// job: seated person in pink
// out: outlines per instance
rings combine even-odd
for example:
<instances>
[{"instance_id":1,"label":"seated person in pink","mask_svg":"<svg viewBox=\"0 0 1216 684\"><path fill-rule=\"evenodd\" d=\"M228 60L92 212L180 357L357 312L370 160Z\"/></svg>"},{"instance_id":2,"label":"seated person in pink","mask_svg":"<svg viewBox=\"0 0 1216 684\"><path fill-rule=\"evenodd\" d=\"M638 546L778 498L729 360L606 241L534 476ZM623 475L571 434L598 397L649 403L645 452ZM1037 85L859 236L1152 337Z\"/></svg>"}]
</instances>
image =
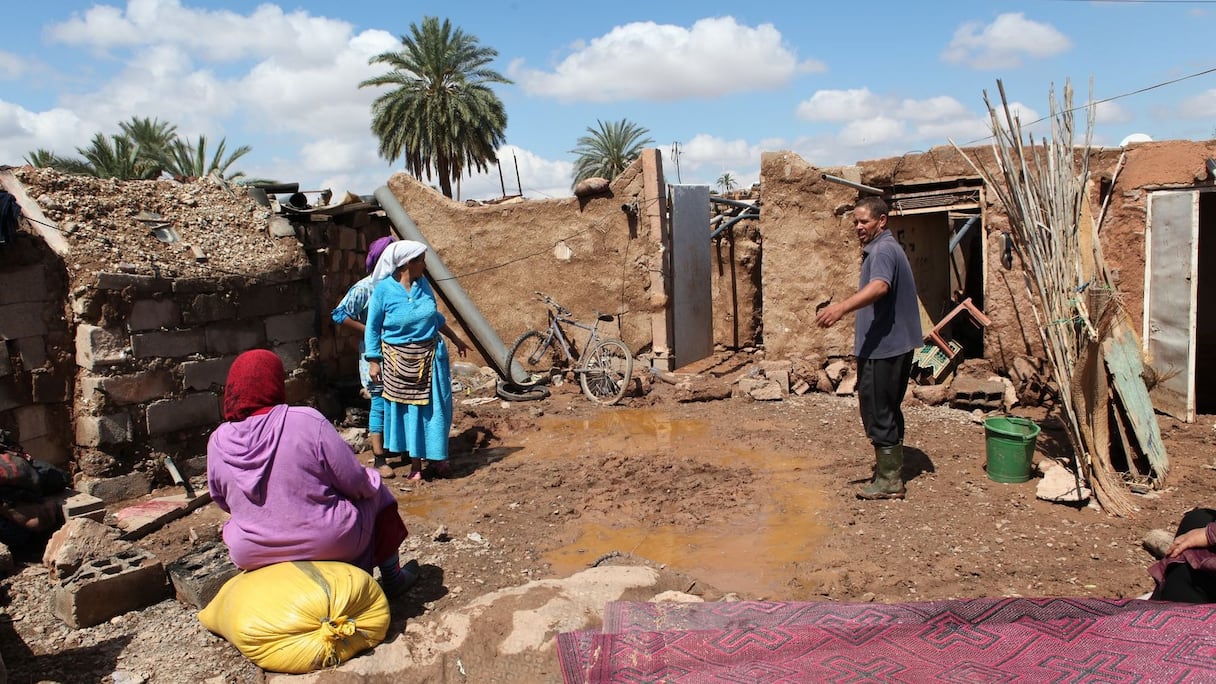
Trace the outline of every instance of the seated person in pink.
<instances>
[{"instance_id":1,"label":"seated person in pink","mask_svg":"<svg viewBox=\"0 0 1216 684\"><path fill-rule=\"evenodd\" d=\"M378 471L360 465L352 449L322 414L309 407L286 405L285 371L277 354L261 349L241 353L230 368L224 395L224 422L211 434L208 444L208 485L214 502L232 517L223 525L223 537L235 565L247 571L280 562L303 560L343 561L370 572L379 566L383 588L391 597L403 594L417 579L417 564L413 561L402 569L397 550L407 534L393 495L382 483Z\"/></svg>"}]
</instances>

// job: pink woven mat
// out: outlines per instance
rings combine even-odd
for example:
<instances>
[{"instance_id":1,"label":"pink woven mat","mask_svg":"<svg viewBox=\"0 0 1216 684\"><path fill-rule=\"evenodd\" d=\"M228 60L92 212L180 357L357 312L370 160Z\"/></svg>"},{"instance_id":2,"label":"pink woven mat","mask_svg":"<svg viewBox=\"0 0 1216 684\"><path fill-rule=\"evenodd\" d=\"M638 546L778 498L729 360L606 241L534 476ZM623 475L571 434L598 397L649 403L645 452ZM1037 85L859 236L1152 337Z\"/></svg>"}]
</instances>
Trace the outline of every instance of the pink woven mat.
<instances>
[{"instance_id":1,"label":"pink woven mat","mask_svg":"<svg viewBox=\"0 0 1216 684\"><path fill-rule=\"evenodd\" d=\"M1090 599L1021 599L1013 598L898 604L790 603L608 604L604 630L560 634L557 640L565 682L927 682L1151 682L1216 681L1216 607L1138 601Z\"/></svg>"}]
</instances>

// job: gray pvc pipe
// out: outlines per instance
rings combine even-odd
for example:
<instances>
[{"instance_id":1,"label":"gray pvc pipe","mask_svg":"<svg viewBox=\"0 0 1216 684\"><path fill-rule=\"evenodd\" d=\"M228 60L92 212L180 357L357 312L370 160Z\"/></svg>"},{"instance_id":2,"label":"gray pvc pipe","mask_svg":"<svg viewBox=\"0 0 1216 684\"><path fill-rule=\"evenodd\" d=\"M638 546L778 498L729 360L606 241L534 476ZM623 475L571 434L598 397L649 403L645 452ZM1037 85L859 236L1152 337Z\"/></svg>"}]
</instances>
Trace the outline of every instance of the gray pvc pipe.
<instances>
[{"instance_id":1,"label":"gray pvc pipe","mask_svg":"<svg viewBox=\"0 0 1216 684\"><path fill-rule=\"evenodd\" d=\"M823 180L847 186L858 190L864 192L877 195L882 195L886 193L882 189L852 181L825 173L820 175Z\"/></svg>"},{"instance_id":2,"label":"gray pvc pipe","mask_svg":"<svg viewBox=\"0 0 1216 684\"><path fill-rule=\"evenodd\" d=\"M473 303L430 244L387 186L383 186L375 191L374 196L401 237L423 243L430 249L426 262L426 273L445 302L471 336L474 345L485 360L505 381L514 382L504 367L507 350L496 332ZM527 372L517 367L516 377L527 379Z\"/></svg>"}]
</instances>

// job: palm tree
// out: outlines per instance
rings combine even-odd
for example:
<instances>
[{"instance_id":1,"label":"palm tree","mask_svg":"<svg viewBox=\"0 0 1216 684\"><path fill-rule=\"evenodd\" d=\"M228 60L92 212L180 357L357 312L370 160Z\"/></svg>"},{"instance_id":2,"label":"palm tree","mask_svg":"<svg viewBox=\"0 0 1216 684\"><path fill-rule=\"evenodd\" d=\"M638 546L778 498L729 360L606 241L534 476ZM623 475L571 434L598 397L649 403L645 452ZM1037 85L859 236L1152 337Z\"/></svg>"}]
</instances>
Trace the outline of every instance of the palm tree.
<instances>
[{"instance_id":1,"label":"palm tree","mask_svg":"<svg viewBox=\"0 0 1216 684\"><path fill-rule=\"evenodd\" d=\"M361 82L358 87L393 86L392 90L379 96L372 104L372 130L380 140L379 154L389 162L403 156L406 170L420 180L425 172L428 182L435 173L444 196L452 198L452 182L460 179L466 170L486 171L496 160L496 150L504 142L507 118L503 104L489 87L493 83L511 84L510 80L486 66L498 55L497 50L479 45L477 38L451 26L450 21L424 16L421 27L411 22L409 36L401 36L401 50L382 53L370 59L369 64L386 64L390 72Z\"/></svg>"},{"instance_id":2,"label":"palm tree","mask_svg":"<svg viewBox=\"0 0 1216 684\"><path fill-rule=\"evenodd\" d=\"M649 136L647 129L625 119L615 122L607 122L597 119L598 130L587 127L589 135L579 138L576 148L570 152L578 155L575 165L575 174L572 186L588 178L601 177L611 180L619 174L640 156L642 150L654 141Z\"/></svg>"},{"instance_id":3,"label":"palm tree","mask_svg":"<svg viewBox=\"0 0 1216 684\"><path fill-rule=\"evenodd\" d=\"M27 154L25 161L32 166L40 168L51 168L66 173L81 175L93 175L91 169L88 164L81 160L77 159L61 157L50 151L43 148L39 148Z\"/></svg>"},{"instance_id":4,"label":"palm tree","mask_svg":"<svg viewBox=\"0 0 1216 684\"><path fill-rule=\"evenodd\" d=\"M196 143L192 143L187 139L175 138L161 161L165 170L179 180L194 179L212 175L231 181L245 178L245 173L240 170L229 172L230 167L239 159L251 151L251 147L247 145L237 148L225 159L226 139L221 139L213 154L208 157L206 136L200 135Z\"/></svg>"},{"instance_id":5,"label":"palm tree","mask_svg":"<svg viewBox=\"0 0 1216 684\"><path fill-rule=\"evenodd\" d=\"M108 138L100 132L95 134L89 146L85 148L76 148L83 157L88 169L85 173L100 178L113 178L121 180L149 179L154 177L160 171L154 162L141 158L138 145L125 135L115 134Z\"/></svg>"},{"instance_id":6,"label":"palm tree","mask_svg":"<svg viewBox=\"0 0 1216 684\"><path fill-rule=\"evenodd\" d=\"M737 185L736 179L729 172L725 172L715 181L724 194L731 192Z\"/></svg>"},{"instance_id":7,"label":"palm tree","mask_svg":"<svg viewBox=\"0 0 1216 684\"><path fill-rule=\"evenodd\" d=\"M157 119L141 118L132 115L131 121L118 124L123 133L139 147L139 156L155 165L157 171L152 177L159 177L163 171L162 160L169 155L169 149L177 138L176 126L168 122L161 122Z\"/></svg>"}]
</instances>

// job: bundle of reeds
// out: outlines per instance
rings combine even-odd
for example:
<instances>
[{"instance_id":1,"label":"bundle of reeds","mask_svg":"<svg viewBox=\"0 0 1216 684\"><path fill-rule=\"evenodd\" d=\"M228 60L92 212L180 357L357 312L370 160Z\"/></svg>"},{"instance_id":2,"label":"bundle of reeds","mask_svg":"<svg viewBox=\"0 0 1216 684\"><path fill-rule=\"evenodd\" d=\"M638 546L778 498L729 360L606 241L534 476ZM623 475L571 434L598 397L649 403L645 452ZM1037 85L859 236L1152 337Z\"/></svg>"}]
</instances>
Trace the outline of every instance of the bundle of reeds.
<instances>
[{"instance_id":1,"label":"bundle of reeds","mask_svg":"<svg viewBox=\"0 0 1216 684\"><path fill-rule=\"evenodd\" d=\"M1051 89L1050 98L1051 135L1036 143L1009 106L1002 82L997 80L1001 108L996 108L984 92L994 138L992 149L998 170L994 173L958 150L984 179L1006 209L1015 248L1020 259L1035 318L1059 394L1059 403L1073 448L1076 477L1090 479L1099 504L1115 515L1126 515L1134 509L1107 458L1094 463L1094 407L1084 401L1088 389L1075 386L1096 374L1105 377L1100 358L1100 335L1087 308L1087 290L1093 276L1086 271L1079 233L1083 217L1089 220L1087 190L1094 107L1089 107L1083 146L1076 146L1071 84L1065 84L1062 107Z\"/></svg>"}]
</instances>

